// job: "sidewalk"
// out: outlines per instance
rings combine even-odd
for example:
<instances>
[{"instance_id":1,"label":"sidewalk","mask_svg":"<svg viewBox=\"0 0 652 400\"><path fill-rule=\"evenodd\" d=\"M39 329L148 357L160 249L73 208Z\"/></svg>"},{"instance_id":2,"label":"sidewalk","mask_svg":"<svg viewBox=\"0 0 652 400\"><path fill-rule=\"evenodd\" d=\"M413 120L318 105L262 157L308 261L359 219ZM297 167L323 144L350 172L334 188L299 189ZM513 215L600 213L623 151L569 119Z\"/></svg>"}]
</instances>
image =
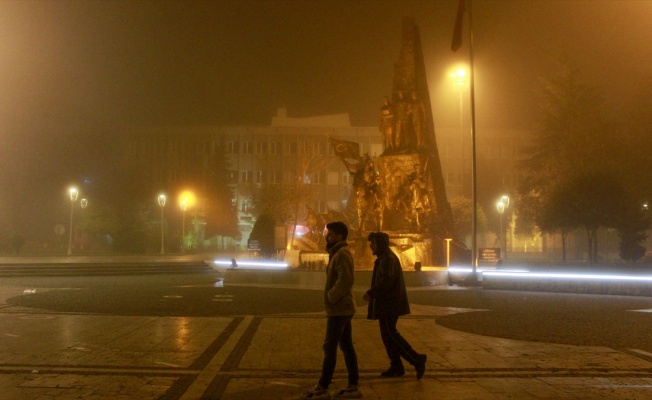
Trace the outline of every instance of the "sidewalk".
<instances>
[{"instance_id":1,"label":"sidewalk","mask_svg":"<svg viewBox=\"0 0 652 400\"><path fill-rule=\"evenodd\" d=\"M241 400L293 399L316 383L320 372L325 319L322 313L224 317L136 317L47 313L8 305L3 300L23 293L18 288L0 287L0 399L208 399ZM609 348L573 346L528 342L481 336L452 330L437 325L436 317L470 310L441 307L412 305L412 315L400 319L399 330L416 349L428 355L426 374L419 382L408 364L404 378L382 379L378 374L388 366L376 322L364 320L365 310L362 306L352 324L361 375L360 385L366 399L603 399L610 398L647 399L652 397L652 355L637 355ZM332 392L346 385L344 363L340 357ZM214 301L230 301L217 295Z\"/></svg>"}]
</instances>

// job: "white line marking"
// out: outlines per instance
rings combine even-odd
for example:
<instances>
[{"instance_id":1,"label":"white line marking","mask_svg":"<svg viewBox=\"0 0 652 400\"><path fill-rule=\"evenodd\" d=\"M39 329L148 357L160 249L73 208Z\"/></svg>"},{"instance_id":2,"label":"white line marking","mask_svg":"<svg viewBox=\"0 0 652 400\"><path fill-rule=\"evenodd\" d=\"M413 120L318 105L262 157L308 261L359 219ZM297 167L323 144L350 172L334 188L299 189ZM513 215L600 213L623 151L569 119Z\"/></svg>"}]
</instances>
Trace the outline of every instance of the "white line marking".
<instances>
[{"instance_id":1,"label":"white line marking","mask_svg":"<svg viewBox=\"0 0 652 400\"><path fill-rule=\"evenodd\" d=\"M170 367L179 368L180 366L175 364L163 362L155 362L155 364L157 364Z\"/></svg>"},{"instance_id":2,"label":"white line marking","mask_svg":"<svg viewBox=\"0 0 652 400\"><path fill-rule=\"evenodd\" d=\"M643 355L647 356L652 358L652 353L647 352L639 349L629 349L630 351Z\"/></svg>"}]
</instances>

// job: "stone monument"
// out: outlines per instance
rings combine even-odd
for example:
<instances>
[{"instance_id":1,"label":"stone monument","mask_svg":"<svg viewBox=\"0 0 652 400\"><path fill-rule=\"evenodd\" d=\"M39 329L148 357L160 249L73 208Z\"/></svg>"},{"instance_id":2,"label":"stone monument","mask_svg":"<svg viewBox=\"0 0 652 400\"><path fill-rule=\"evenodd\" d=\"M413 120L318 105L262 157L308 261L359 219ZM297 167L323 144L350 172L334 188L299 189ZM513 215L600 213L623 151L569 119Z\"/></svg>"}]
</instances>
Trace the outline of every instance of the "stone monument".
<instances>
[{"instance_id":1,"label":"stone monument","mask_svg":"<svg viewBox=\"0 0 652 400\"><path fill-rule=\"evenodd\" d=\"M336 153L346 165L353 178L353 189L350 203L355 204L357 211L357 240L361 242L353 245L356 257L366 264L369 254L363 254L366 243L366 233L375 230L383 230L389 234L392 246L401 259L404 268L419 265L446 265L445 238L452 238L454 256L460 257L467 248L454 232L452 215L446 192L436 140L432 112L419 31L413 18L404 18L400 53L394 69L393 90L391 97L386 96L380 109L379 131L383 138L384 152L373 162L368 155L356 155L356 143L338 140L332 143Z\"/></svg>"}]
</instances>

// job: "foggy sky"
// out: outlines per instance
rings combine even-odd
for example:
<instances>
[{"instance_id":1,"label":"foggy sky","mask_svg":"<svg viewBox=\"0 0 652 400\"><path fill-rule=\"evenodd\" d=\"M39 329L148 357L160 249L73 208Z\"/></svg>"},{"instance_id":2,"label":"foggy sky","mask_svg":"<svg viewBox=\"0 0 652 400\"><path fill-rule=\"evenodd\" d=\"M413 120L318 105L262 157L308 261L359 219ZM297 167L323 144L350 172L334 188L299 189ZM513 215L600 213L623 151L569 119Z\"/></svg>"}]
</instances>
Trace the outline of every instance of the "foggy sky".
<instances>
[{"instance_id":1,"label":"foggy sky","mask_svg":"<svg viewBox=\"0 0 652 400\"><path fill-rule=\"evenodd\" d=\"M431 94L436 129L458 124L458 101L448 77L454 64L468 61L468 36L457 54L450 51L457 0L338 0L130 1L21 1L0 1L0 135L28 133L41 135L101 133L111 134L131 125L269 124L278 107L285 106L293 118L335 113L350 113L354 126L376 126L383 95L391 95L393 66L399 55L402 17L414 17L420 29ZM652 20L652 1L583 1L543 0L473 1L478 130L484 127L512 129L533 127L537 102L538 77L552 75L556 60L565 55L585 73L587 83L602 86L613 109L625 108L648 82L652 64L652 39L648 22Z\"/></svg>"}]
</instances>

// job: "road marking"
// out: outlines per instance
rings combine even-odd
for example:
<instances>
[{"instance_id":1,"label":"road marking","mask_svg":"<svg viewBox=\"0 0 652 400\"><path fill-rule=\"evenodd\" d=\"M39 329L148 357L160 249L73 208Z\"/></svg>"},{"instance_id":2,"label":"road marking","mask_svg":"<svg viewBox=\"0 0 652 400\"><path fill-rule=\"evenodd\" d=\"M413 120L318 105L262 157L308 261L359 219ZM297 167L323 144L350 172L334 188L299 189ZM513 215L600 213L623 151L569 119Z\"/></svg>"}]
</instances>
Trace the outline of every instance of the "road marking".
<instances>
[{"instance_id":1,"label":"road marking","mask_svg":"<svg viewBox=\"0 0 652 400\"><path fill-rule=\"evenodd\" d=\"M201 398L220 370L224 363L240 341L254 319L254 315L247 315L230 336L219 351L215 355L208 364L197 377L192 384L179 400L195 400Z\"/></svg>"},{"instance_id":2,"label":"road marking","mask_svg":"<svg viewBox=\"0 0 652 400\"><path fill-rule=\"evenodd\" d=\"M631 351L635 353L636 353L652 358L652 353L647 352L639 349L628 349Z\"/></svg>"},{"instance_id":3,"label":"road marking","mask_svg":"<svg viewBox=\"0 0 652 400\"><path fill-rule=\"evenodd\" d=\"M629 310L627 311L638 312L644 312L648 313L652 312L652 309L642 309L638 310Z\"/></svg>"},{"instance_id":4,"label":"road marking","mask_svg":"<svg viewBox=\"0 0 652 400\"><path fill-rule=\"evenodd\" d=\"M183 296L179 295L165 295L162 297L167 298L174 299L183 298Z\"/></svg>"},{"instance_id":5,"label":"road marking","mask_svg":"<svg viewBox=\"0 0 652 400\"><path fill-rule=\"evenodd\" d=\"M169 367L180 368L180 366L175 364L163 362L155 362L155 364L157 364Z\"/></svg>"}]
</instances>

